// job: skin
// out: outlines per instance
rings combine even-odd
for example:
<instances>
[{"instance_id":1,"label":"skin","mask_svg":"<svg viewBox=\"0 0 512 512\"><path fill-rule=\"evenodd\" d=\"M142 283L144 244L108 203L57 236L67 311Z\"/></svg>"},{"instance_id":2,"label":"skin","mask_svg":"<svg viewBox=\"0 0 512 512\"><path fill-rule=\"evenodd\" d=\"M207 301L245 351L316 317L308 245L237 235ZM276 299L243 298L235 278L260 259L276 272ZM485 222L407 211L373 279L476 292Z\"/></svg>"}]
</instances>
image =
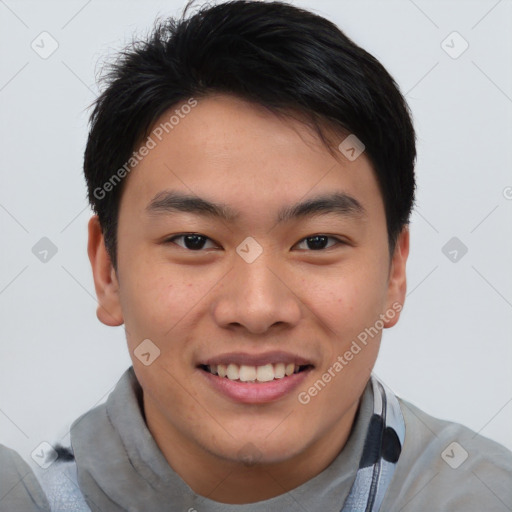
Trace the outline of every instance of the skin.
<instances>
[{"instance_id":1,"label":"skin","mask_svg":"<svg viewBox=\"0 0 512 512\"><path fill-rule=\"evenodd\" d=\"M200 99L197 106L130 172L122 195L119 214L117 272L113 269L96 215L89 220L89 252L99 304L97 314L100 321L109 326L125 325L134 370L143 390L146 425L172 468L198 494L223 503L249 503L277 496L313 478L331 463L347 441L361 397L377 358L382 332L373 338L306 406L298 402L298 393L308 389L350 346L354 339L388 310L405 299L409 233L406 226L399 237L392 259L389 255L384 205L371 164L364 153L354 161L331 155L312 130L297 120L281 119L258 106L224 94ZM227 352L261 353L281 349L310 359L315 366L298 389L273 403L241 405L214 391L196 366L200 360ZM364 217L315 216L276 226L275 217L280 208L322 193L345 192L357 199L367 211ZM182 212L163 215L149 215L145 208L157 193L171 189L225 203L241 214L236 222L229 223ZM237 246L250 235L262 246L263 253L250 265L236 253ZM145 367L133 352L144 339L150 339L162 351L152 364ZM193 232L209 237L201 251L187 249L183 238L164 243L170 236ZM324 234L342 240L330 239L320 251L303 239ZM240 453L254 453L255 464L245 464ZM398 313L383 325L391 328L399 319Z\"/></svg>"}]
</instances>

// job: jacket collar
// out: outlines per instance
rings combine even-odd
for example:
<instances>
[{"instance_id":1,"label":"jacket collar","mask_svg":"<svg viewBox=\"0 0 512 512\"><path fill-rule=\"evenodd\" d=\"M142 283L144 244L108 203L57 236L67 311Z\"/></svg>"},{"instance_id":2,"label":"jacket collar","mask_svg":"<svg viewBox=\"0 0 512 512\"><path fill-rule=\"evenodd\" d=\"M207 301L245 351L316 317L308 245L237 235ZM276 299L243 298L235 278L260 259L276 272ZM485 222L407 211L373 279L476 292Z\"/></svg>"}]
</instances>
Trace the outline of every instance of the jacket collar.
<instances>
[{"instance_id":1,"label":"jacket collar","mask_svg":"<svg viewBox=\"0 0 512 512\"><path fill-rule=\"evenodd\" d=\"M355 479L359 461L363 448L364 436L373 411L373 393L370 383L366 386L352 432L344 448L332 463L317 476L290 492L261 502L244 505L228 505L197 495L169 465L156 443L145 423L142 404L142 390L131 366L123 375L105 403L89 411L74 422L71 428L71 441L76 460L79 484L92 510L108 510L113 512L131 510L172 510L187 510L194 508L203 512L262 512L294 508L318 509L319 504L335 502L342 504L347 496Z\"/></svg>"}]
</instances>

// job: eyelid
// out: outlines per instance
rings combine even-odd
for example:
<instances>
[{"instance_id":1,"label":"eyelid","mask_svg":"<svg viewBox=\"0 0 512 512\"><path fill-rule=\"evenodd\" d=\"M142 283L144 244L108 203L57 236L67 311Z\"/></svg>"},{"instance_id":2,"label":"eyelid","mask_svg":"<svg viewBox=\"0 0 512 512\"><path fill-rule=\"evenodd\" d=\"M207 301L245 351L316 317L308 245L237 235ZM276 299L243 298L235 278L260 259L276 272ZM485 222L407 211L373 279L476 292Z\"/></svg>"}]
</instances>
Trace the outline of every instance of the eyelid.
<instances>
[{"instance_id":1,"label":"eyelid","mask_svg":"<svg viewBox=\"0 0 512 512\"><path fill-rule=\"evenodd\" d=\"M350 244L347 241L340 237L323 233L318 233L316 234L312 234L304 237L296 243L293 247L302 243L306 241L307 239L315 237L325 237L328 239L333 239L338 243L331 246L323 249L315 250L311 250L305 249L306 252L323 252L337 245L346 245ZM208 241L212 241L215 245L219 245L211 238L204 235L200 233L192 233L188 232L190 233L185 233L174 235L163 240L163 244L174 243L174 239L181 238L186 236L195 235L204 238ZM195 251L187 248L177 244L180 247L190 252L204 252L202 248Z\"/></svg>"},{"instance_id":2,"label":"eyelid","mask_svg":"<svg viewBox=\"0 0 512 512\"><path fill-rule=\"evenodd\" d=\"M208 237L207 236L200 233L196 233L188 232L189 233L185 233L174 235L170 237L164 239L163 242L164 245L171 243L172 243L190 252L203 252L203 247L199 250L194 251L181 246L177 244L173 241L176 239L194 235L205 239L212 242L216 245L219 245L212 238Z\"/></svg>"},{"instance_id":3,"label":"eyelid","mask_svg":"<svg viewBox=\"0 0 512 512\"><path fill-rule=\"evenodd\" d=\"M348 245L348 243L344 240L343 239L336 236L326 234L318 233L320 234L307 235L309 236L305 237L295 244L295 246L300 244L306 241L307 239L317 237L324 237L328 239L331 239L336 240L337 244L335 244L325 248L317 250L310 250L306 249L307 252L324 252L329 249L336 246L337 245Z\"/></svg>"}]
</instances>

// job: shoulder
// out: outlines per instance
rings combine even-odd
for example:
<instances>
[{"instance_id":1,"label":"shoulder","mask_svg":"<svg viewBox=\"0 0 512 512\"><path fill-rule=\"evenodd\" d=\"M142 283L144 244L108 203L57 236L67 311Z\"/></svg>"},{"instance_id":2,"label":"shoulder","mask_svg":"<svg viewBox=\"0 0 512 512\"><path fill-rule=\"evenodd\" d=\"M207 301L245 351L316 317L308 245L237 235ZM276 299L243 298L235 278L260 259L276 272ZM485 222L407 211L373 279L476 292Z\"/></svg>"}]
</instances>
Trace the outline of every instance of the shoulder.
<instances>
[{"instance_id":1,"label":"shoulder","mask_svg":"<svg viewBox=\"0 0 512 512\"><path fill-rule=\"evenodd\" d=\"M429 415L417 407L404 400L399 399L406 426L405 441L392 483L383 505L383 510L393 510L397 507L404 512L411 511L419 512L435 510L439 512L506 511L511 510L512 500L512 453L503 446L479 434L460 424L439 419Z\"/></svg>"},{"instance_id":2,"label":"shoulder","mask_svg":"<svg viewBox=\"0 0 512 512\"><path fill-rule=\"evenodd\" d=\"M38 511L50 512L49 504L43 491L33 471L17 452L5 446L0 444L0 512L14 512L19 511L28 512Z\"/></svg>"}]
</instances>

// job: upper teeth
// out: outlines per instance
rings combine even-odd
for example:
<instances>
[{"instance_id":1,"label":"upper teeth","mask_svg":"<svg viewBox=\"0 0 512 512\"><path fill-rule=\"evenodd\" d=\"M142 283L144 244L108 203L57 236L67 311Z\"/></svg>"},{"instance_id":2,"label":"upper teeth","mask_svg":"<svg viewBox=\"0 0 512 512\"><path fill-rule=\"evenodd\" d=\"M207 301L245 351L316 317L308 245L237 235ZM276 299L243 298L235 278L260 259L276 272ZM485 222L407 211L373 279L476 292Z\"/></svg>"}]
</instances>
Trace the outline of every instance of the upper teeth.
<instances>
[{"instance_id":1,"label":"upper teeth","mask_svg":"<svg viewBox=\"0 0 512 512\"><path fill-rule=\"evenodd\" d=\"M253 381L266 382L270 381L275 378L279 379L283 378L299 371L300 366L293 363L284 363L268 364L261 366L238 365L233 363L228 364L208 365L207 369L212 373L221 377L226 377L231 380L239 380L243 382L255 382Z\"/></svg>"}]
</instances>

